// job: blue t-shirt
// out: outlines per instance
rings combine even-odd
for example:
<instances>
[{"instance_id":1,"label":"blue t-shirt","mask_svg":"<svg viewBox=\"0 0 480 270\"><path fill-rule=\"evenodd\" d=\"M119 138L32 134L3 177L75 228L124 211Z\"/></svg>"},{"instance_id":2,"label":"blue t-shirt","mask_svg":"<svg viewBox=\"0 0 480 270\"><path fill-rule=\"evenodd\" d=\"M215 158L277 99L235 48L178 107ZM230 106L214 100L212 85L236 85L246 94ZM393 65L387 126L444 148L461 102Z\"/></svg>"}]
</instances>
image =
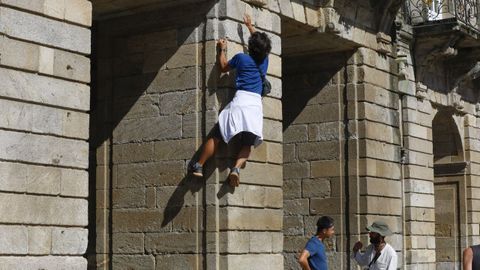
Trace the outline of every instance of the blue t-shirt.
<instances>
[{"instance_id":1,"label":"blue t-shirt","mask_svg":"<svg viewBox=\"0 0 480 270\"><path fill-rule=\"evenodd\" d=\"M227 63L232 69L236 69L236 90L243 90L253 92L261 95L263 89L262 84L262 80L257 65L251 56L247 54L242 53L238 53ZM263 75L265 75L267 71L269 62L266 56L262 63L260 63L260 69Z\"/></svg>"},{"instance_id":2,"label":"blue t-shirt","mask_svg":"<svg viewBox=\"0 0 480 270\"><path fill-rule=\"evenodd\" d=\"M328 270L328 265L326 253L324 244L315 236L313 236L307 243L305 249L309 251L310 256L308 260L309 265L312 270Z\"/></svg>"}]
</instances>

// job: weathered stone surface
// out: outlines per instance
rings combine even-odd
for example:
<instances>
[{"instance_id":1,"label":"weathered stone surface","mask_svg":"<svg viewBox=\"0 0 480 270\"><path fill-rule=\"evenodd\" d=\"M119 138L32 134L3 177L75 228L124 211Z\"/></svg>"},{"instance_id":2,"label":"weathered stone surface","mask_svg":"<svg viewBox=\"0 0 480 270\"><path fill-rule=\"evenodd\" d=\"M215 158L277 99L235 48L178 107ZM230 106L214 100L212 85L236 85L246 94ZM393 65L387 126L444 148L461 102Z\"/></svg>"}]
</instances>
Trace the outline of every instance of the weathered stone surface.
<instances>
[{"instance_id":1,"label":"weathered stone surface","mask_svg":"<svg viewBox=\"0 0 480 270\"><path fill-rule=\"evenodd\" d=\"M51 105L53 105L65 108L70 108L85 111L90 111L90 88L86 85L80 84L57 79L19 71L0 68L0 76L3 80L0 80L0 96Z\"/></svg>"},{"instance_id":2,"label":"weathered stone surface","mask_svg":"<svg viewBox=\"0 0 480 270\"><path fill-rule=\"evenodd\" d=\"M319 198L325 198L330 196L331 194L331 187L330 180L325 178L318 178L316 179L306 179L302 180L302 185L301 183L302 191L302 195L303 197L314 198L312 197Z\"/></svg>"},{"instance_id":3,"label":"weathered stone surface","mask_svg":"<svg viewBox=\"0 0 480 270\"><path fill-rule=\"evenodd\" d=\"M282 142L283 138L282 132L282 124L280 121L276 121L265 119L264 118L263 129L263 134L264 140L266 140L278 142Z\"/></svg>"},{"instance_id":4,"label":"weathered stone surface","mask_svg":"<svg viewBox=\"0 0 480 270\"><path fill-rule=\"evenodd\" d=\"M88 222L87 207L87 201L83 199L76 199L53 197L46 197L18 194L0 194L0 211L3 213L0 218L0 222L4 223L8 222L13 223L34 224L57 225L82 226L87 226Z\"/></svg>"},{"instance_id":5,"label":"weathered stone surface","mask_svg":"<svg viewBox=\"0 0 480 270\"><path fill-rule=\"evenodd\" d=\"M86 57L68 52L60 50L55 50L53 60L53 75L73 80L87 83L90 82L90 59Z\"/></svg>"},{"instance_id":6,"label":"weathered stone surface","mask_svg":"<svg viewBox=\"0 0 480 270\"><path fill-rule=\"evenodd\" d=\"M45 269L60 270L65 269L78 270L82 270L87 269L87 259L80 256L76 257L57 256L27 257L4 256L0 258L0 265L6 269L13 270L32 270Z\"/></svg>"},{"instance_id":7,"label":"weathered stone surface","mask_svg":"<svg viewBox=\"0 0 480 270\"><path fill-rule=\"evenodd\" d=\"M2 7L0 10L0 32L19 39L28 40L39 43L79 52L85 54L89 54L91 45L90 30L79 26L71 25L48 19L44 17L23 12L10 8Z\"/></svg>"},{"instance_id":8,"label":"weathered stone surface","mask_svg":"<svg viewBox=\"0 0 480 270\"><path fill-rule=\"evenodd\" d=\"M144 249L144 235L141 233L115 233L112 238L113 242L113 247L112 245L113 252L121 254L143 253Z\"/></svg>"},{"instance_id":9,"label":"weathered stone surface","mask_svg":"<svg viewBox=\"0 0 480 270\"><path fill-rule=\"evenodd\" d=\"M154 152L154 143L129 143L125 144L119 144L113 146L113 162L116 164L123 164L143 162L149 162L153 161L155 157Z\"/></svg>"},{"instance_id":10,"label":"weathered stone surface","mask_svg":"<svg viewBox=\"0 0 480 270\"><path fill-rule=\"evenodd\" d=\"M25 192L31 193L52 194L58 195L59 194L77 197L86 197L88 194L88 175L86 171L64 169L48 167L19 164L4 162L0 162L0 189L4 191Z\"/></svg>"},{"instance_id":11,"label":"weathered stone surface","mask_svg":"<svg viewBox=\"0 0 480 270\"><path fill-rule=\"evenodd\" d=\"M220 249L222 253L226 252L231 254L254 253L262 253L281 252L282 250L277 248L282 245L283 239L281 232L256 232L228 231L220 233Z\"/></svg>"},{"instance_id":12,"label":"weathered stone surface","mask_svg":"<svg viewBox=\"0 0 480 270\"><path fill-rule=\"evenodd\" d=\"M308 140L308 136L307 125L290 125L284 132L284 143L300 142L304 142Z\"/></svg>"},{"instance_id":13,"label":"weathered stone surface","mask_svg":"<svg viewBox=\"0 0 480 270\"><path fill-rule=\"evenodd\" d=\"M385 215L401 215L402 209L401 199L398 199L382 197L367 196L360 198L360 206L367 211L372 214Z\"/></svg>"},{"instance_id":14,"label":"weathered stone surface","mask_svg":"<svg viewBox=\"0 0 480 270\"><path fill-rule=\"evenodd\" d=\"M35 71L39 70L40 51L40 47L36 45L11 39L1 35L0 40L0 52L2 53L2 57L0 61L2 65L14 67L31 71Z\"/></svg>"},{"instance_id":15,"label":"weathered stone surface","mask_svg":"<svg viewBox=\"0 0 480 270\"><path fill-rule=\"evenodd\" d=\"M166 255L158 255L155 257L156 261L156 270L171 269L194 269L197 265L197 260L202 260L201 256L197 255L181 254L168 254Z\"/></svg>"},{"instance_id":16,"label":"weathered stone surface","mask_svg":"<svg viewBox=\"0 0 480 270\"><path fill-rule=\"evenodd\" d=\"M116 186L120 188L150 186L154 186L177 185L185 175L186 171L184 161L167 161L165 162L138 164L131 164L119 165L117 168L117 173L113 176L116 180Z\"/></svg>"},{"instance_id":17,"label":"weathered stone surface","mask_svg":"<svg viewBox=\"0 0 480 270\"><path fill-rule=\"evenodd\" d=\"M84 0L72 0L68 2L68 4L62 1L48 0L38 0L33 3L27 0L1 0L0 3L19 8L24 9L49 16L59 19L64 19L68 21L80 24L87 26L91 26L92 14L92 5L90 1Z\"/></svg>"},{"instance_id":18,"label":"weathered stone surface","mask_svg":"<svg viewBox=\"0 0 480 270\"><path fill-rule=\"evenodd\" d=\"M88 132L88 115L86 114L73 111L64 110L25 103L6 100L0 100L0 107L3 112L4 118L0 120L0 127L8 129L23 130L23 131L58 135L72 138L87 139L89 135Z\"/></svg>"},{"instance_id":19,"label":"weathered stone surface","mask_svg":"<svg viewBox=\"0 0 480 270\"><path fill-rule=\"evenodd\" d=\"M220 267L223 269L230 269L234 270L247 269L263 269L268 270L281 269L283 266L283 256L279 254L250 254L246 255L228 255L220 257Z\"/></svg>"},{"instance_id":20,"label":"weathered stone surface","mask_svg":"<svg viewBox=\"0 0 480 270\"><path fill-rule=\"evenodd\" d=\"M282 176L282 166L278 165L271 164L249 163L242 172L241 181L244 183L255 184L259 184L271 186L282 186L283 177ZM266 170L270 173L265 174Z\"/></svg>"},{"instance_id":21,"label":"weathered stone surface","mask_svg":"<svg viewBox=\"0 0 480 270\"><path fill-rule=\"evenodd\" d=\"M235 189L234 194L227 193L224 198L227 205L232 206L239 206L262 207L268 207L281 208L283 200L282 199L282 193L280 188L268 187L257 186L249 185L242 185Z\"/></svg>"},{"instance_id":22,"label":"weathered stone surface","mask_svg":"<svg viewBox=\"0 0 480 270\"><path fill-rule=\"evenodd\" d=\"M340 198L327 198L323 199L317 198L313 198L311 199L310 200L310 213L316 215L333 215L337 214L337 215L341 213L341 205Z\"/></svg>"},{"instance_id":23,"label":"weathered stone surface","mask_svg":"<svg viewBox=\"0 0 480 270\"><path fill-rule=\"evenodd\" d=\"M156 209L124 209L119 210L113 210L113 223L116 224L113 228L113 232L155 232L164 231L169 229L166 225L162 225L164 218L164 214L162 210Z\"/></svg>"},{"instance_id":24,"label":"weathered stone surface","mask_svg":"<svg viewBox=\"0 0 480 270\"><path fill-rule=\"evenodd\" d=\"M308 162L304 162L300 163L292 163L284 164L284 179L285 179L305 178L310 176L310 163Z\"/></svg>"},{"instance_id":25,"label":"weathered stone surface","mask_svg":"<svg viewBox=\"0 0 480 270\"><path fill-rule=\"evenodd\" d=\"M340 166L340 162L338 161L315 161L311 162L311 177L321 177L336 176L340 176L342 172L341 173L342 168Z\"/></svg>"},{"instance_id":26,"label":"weathered stone surface","mask_svg":"<svg viewBox=\"0 0 480 270\"><path fill-rule=\"evenodd\" d=\"M330 141L337 140L339 139L341 135L339 130L339 126L340 126L339 122L327 122L329 123L309 124L308 127L308 137L309 141Z\"/></svg>"},{"instance_id":27,"label":"weathered stone surface","mask_svg":"<svg viewBox=\"0 0 480 270\"><path fill-rule=\"evenodd\" d=\"M177 207L189 206L193 206L197 204L196 197L195 193L189 191L189 186L174 186L170 187L156 187L156 196L157 200L156 203L157 207L161 209Z\"/></svg>"},{"instance_id":28,"label":"weathered stone surface","mask_svg":"<svg viewBox=\"0 0 480 270\"><path fill-rule=\"evenodd\" d=\"M230 230L251 230L274 231L278 231L282 229L282 210L240 208L234 207L229 207L227 208L220 208L220 228ZM251 217L248 220L243 217L247 216Z\"/></svg>"},{"instance_id":29,"label":"weathered stone surface","mask_svg":"<svg viewBox=\"0 0 480 270\"><path fill-rule=\"evenodd\" d=\"M360 195L386 196L391 197L401 198L402 194L401 193L401 182L399 181L385 179L381 179L368 177L366 178L361 178L360 187Z\"/></svg>"},{"instance_id":30,"label":"weathered stone surface","mask_svg":"<svg viewBox=\"0 0 480 270\"><path fill-rule=\"evenodd\" d=\"M50 254L52 245L52 227L28 227L28 253L38 255L46 255Z\"/></svg>"},{"instance_id":31,"label":"weathered stone surface","mask_svg":"<svg viewBox=\"0 0 480 270\"><path fill-rule=\"evenodd\" d=\"M86 142L82 141L29 134L20 133L18 132L2 131L0 134L0 141L3 141L0 145L0 157L4 159L19 161L25 161L45 164L70 166L80 168L88 168L88 145ZM57 147L50 147L54 145Z\"/></svg>"},{"instance_id":32,"label":"weathered stone surface","mask_svg":"<svg viewBox=\"0 0 480 270\"><path fill-rule=\"evenodd\" d=\"M283 222L284 226L284 227L283 231L284 235L303 235L304 231L304 226L303 217L301 216L284 216Z\"/></svg>"},{"instance_id":33,"label":"weathered stone surface","mask_svg":"<svg viewBox=\"0 0 480 270\"><path fill-rule=\"evenodd\" d=\"M73 0L66 3L65 12L64 16L65 20L80 24L87 26L91 26L92 22L92 2L85 0Z\"/></svg>"},{"instance_id":34,"label":"weathered stone surface","mask_svg":"<svg viewBox=\"0 0 480 270\"><path fill-rule=\"evenodd\" d=\"M187 253L195 252L196 246L196 233L151 233L145 235L145 251L156 254L161 253L172 253L181 250Z\"/></svg>"},{"instance_id":35,"label":"weathered stone surface","mask_svg":"<svg viewBox=\"0 0 480 270\"><path fill-rule=\"evenodd\" d=\"M52 254L58 254L81 255L85 253L87 248L88 240L88 230L81 228L52 228Z\"/></svg>"},{"instance_id":36,"label":"weathered stone surface","mask_svg":"<svg viewBox=\"0 0 480 270\"><path fill-rule=\"evenodd\" d=\"M24 255L28 253L28 231L26 227L20 226L8 226L2 225L0 228L0 237L2 241L0 245L0 252L3 254L22 254Z\"/></svg>"},{"instance_id":37,"label":"weathered stone surface","mask_svg":"<svg viewBox=\"0 0 480 270\"><path fill-rule=\"evenodd\" d=\"M297 144L298 154L299 161L326 160L333 160L338 159L340 153L340 148L338 142L332 141L334 142L313 142L301 143Z\"/></svg>"},{"instance_id":38,"label":"weathered stone surface","mask_svg":"<svg viewBox=\"0 0 480 270\"><path fill-rule=\"evenodd\" d=\"M141 119L134 119L121 121L115 128L113 132L114 143L124 143L131 142L148 141L166 139L173 139L181 136L181 117L176 115L170 116L159 116L151 118Z\"/></svg>"},{"instance_id":39,"label":"weathered stone surface","mask_svg":"<svg viewBox=\"0 0 480 270\"><path fill-rule=\"evenodd\" d=\"M159 103L160 113L164 115L179 114L183 114L194 113L197 108L196 103L197 105L197 99L199 99L199 92L196 90L191 90L189 91L175 92L171 92L160 95Z\"/></svg>"},{"instance_id":40,"label":"weathered stone surface","mask_svg":"<svg viewBox=\"0 0 480 270\"><path fill-rule=\"evenodd\" d=\"M191 67L187 68L182 68L167 70L162 70L155 74L153 78L145 84L145 81L141 82L145 85L145 90L149 93L157 93L173 91L179 90L196 89L197 87L197 67ZM124 83L119 82L119 86Z\"/></svg>"},{"instance_id":41,"label":"weathered stone surface","mask_svg":"<svg viewBox=\"0 0 480 270\"><path fill-rule=\"evenodd\" d=\"M309 200L307 199L295 199L293 200L285 200L284 203L284 214L287 215L308 215L309 213Z\"/></svg>"},{"instance_id":42,"label":"weathered stone surface","mask_svg":"<svg viewBox=\"0 0 480 270\"><path fill-rule=\"evenodd\" d=\"M112 264L114 269L125 270L133 269L144 270L148 270L155 269L155 257L151 255L113 255Z\"/></svg>"},{"instance_id":43,"label":"weathered stone surface","mask_svg":"<svg viewBox=\"0 0 480 270\"><path fill-rule=\"evenodd\" d=\"M154 153L156 162L157 161L170 160L191 159L194 154L196 150L196 144L195 139L180 139L182 140L177 140L163 141L155 142L154 147Z\"/></svg>"},{"instance_id":44,"label":"weathered stone surface","mask_svg":"<svg viewBox=\"0 0 480 270\"><path fill-rule=\"evenodd\" d=\"M113 189L112 194L112 202L114 208L141 208L146 206L145 198L145 188L144 187L140 188L131 188Z\"/></svg>"}]
</instances>

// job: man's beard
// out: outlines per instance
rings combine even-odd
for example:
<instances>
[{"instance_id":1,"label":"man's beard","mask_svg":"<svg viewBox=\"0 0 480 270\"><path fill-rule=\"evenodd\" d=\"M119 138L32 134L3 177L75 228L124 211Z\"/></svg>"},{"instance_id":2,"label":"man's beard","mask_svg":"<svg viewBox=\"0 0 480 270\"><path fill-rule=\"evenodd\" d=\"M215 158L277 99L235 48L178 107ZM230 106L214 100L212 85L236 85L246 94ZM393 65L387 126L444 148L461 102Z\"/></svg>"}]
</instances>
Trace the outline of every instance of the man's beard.
<instances>
[{"instance_id":1,"label":"man's beard","mask_svg":"<svg viewBox=\"0 0 480 270\"><path fill-rule=\"evenodd\" d=\"M378 237L370 237L370 243L374 244L372 245L377 245L381 243L382 239L381 240L381 236L376 236Z\"/></svg>"}]
</instances>

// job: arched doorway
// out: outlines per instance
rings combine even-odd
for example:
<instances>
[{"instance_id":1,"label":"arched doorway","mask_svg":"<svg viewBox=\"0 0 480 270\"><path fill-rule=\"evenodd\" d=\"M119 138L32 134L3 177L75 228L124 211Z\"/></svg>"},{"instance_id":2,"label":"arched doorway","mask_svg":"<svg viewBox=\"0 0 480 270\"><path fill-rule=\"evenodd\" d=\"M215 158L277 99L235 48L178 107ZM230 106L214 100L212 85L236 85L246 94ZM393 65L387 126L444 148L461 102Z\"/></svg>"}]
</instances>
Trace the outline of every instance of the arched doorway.
<instances>
[{"instance_id":1,"label":"arched doorway","mask_svg":"<svg viewBox=\"0 0 480 270\"><path fill-rule=\"evenodd\" d=\"M460 269L461 253L460 242L461 232L460 227L461 213L462 205L461 207L460 192L464 183L464 177L466 164L464 160L464 156L463 145L459 129L455 121L455 116L452 111L443 109L439 111L434 118L432 124L432 133L434 160L434 180L435 214L435 236L436 258L436 269Z\"/></svg>"}]
</instances>

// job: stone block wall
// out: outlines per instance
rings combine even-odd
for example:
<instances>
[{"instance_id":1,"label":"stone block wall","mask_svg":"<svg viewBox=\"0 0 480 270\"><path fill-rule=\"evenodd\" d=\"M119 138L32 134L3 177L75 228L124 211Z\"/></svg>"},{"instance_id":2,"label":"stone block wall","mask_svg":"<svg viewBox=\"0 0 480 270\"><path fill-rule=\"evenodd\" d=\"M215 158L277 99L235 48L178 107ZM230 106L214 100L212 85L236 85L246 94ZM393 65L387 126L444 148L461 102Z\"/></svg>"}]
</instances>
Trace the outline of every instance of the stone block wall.
<instances>
[{"instance_id":1,"label":"stone block wall","mask_svg":"<svg viewBox=\"0 0 480 270\"><path fill-rule=\"evenodd\" d=\"M139 265L144 269L169 269L175 266L184 269L244 269L245 265L275 269L282 265L282 199L281 92L281 69L279 31L272 28L271 21L260 21L264 16L274 16L266 10L257 10L243 2L209 1L186 7L151 11L136 15L107 19L99 22L95 37L97 66L95 87L94 130L97 172L95 176L97 185L96 210L96 267L123 269ZM251 14L258 30L267 32L273 41L268 77L274 86L271 96L264 98L264 143L254 151L241 175L241 186L233 191L225 181L238 151L238 145L234 142L228 146L222 145L215 157L206 164L205 179L196 179L187 174L187 167L191 159L198 158L198 149L216 122L220 110L234 97L234 73L220 74L216 65L216 40L223 36L229 39L227 57L231 59L237 52L244 52L249 35L241 16L246 12ZM183 265L176 265L179 259Z\"/></svg>"},{"instance_id":2,"label":"stone block wall","mask_svg":"<svg viewBox=\"0 0 480 270\"><path fill-rule=\"evenodd\" d=\"M329 243L330 265L338 267L345 261L343 242L345 236L344 225L345 203L344 199L343 156L344 106L345 84L343 80L348 53L336 53L294 56L285 56L283 60L284 66L283 116L284 142L284 226L283 230L284 234L285 269L300 269L297 262L299 252L303 249L307 240L316 233L316 222L321 215L330 215L335 219L336 237Z\"/></svg>"},{"instance_id":3,"label":"stone block wall","mask_svg":"<svg viewBox=\"0 0 480 270\"><path fill-rule=\"evenodd\" d=\"M203 18L209 7L203 5L193 6L187 10L174 9L109 19L99 22L95 38L96 72L94 115L95 125L93 129L97 171L95 178L97 188L96 205L96 263L98 268L128 269L135 266L144 269L169 269L178 258L182 258L185 269L204 265L203 256L199 256L204 250L205 209L203 192L199 191L204 181L187 177L187 165L201 142L203 120L206 115L202 115L204 66L213 65L215 58L205 60L203 33Z\"/></svg>"},{"instance_id":4,"label":"stone block wall","mask_svg":"<svg viewBox=\"0 0 480 270\"><path fill-rule=\"evenodd\" d=\"M0 231L2 242L0 246L0 264L2 269L87 269L87 261L84 257L88 242L88 154L90 94L89 88L90 78L90 52L91 2L83 0L70 1L68 5L59 1L37 1L1 0L0 5L0 106L3 110L0 126Z\"/></svg>"},{"instance_id":5,"label":"stone block wall","mask_svg":"<svg viewBox=\"0 0 480 270\"><path fill-rule=\"evenodd\" d=\"M398 101L399 97L398 93L397 66L395 57L391 52L393 48L388 48L388 54L376 46L374 48L362 46L350 60L353 65L350 69L353 83L349 85L349 99L353 102L352 107L348 110L349 116L353 121L351 137L358 138L358 143L349 149L352 157L358 156L358 160L351 160L350 174L358 177L351 180L350 191L350 198L357 196L357 202L350 201L352 211L350 248L352 247L358 236L364 243L368 243L368 235L366 227L376 220L381 220L387 223L394 234L386 239L398 253L400 267L403 263L403 233L402 222L404 205L402 192L401 151L401 121Z\"/></svg>"}]
</instances>

